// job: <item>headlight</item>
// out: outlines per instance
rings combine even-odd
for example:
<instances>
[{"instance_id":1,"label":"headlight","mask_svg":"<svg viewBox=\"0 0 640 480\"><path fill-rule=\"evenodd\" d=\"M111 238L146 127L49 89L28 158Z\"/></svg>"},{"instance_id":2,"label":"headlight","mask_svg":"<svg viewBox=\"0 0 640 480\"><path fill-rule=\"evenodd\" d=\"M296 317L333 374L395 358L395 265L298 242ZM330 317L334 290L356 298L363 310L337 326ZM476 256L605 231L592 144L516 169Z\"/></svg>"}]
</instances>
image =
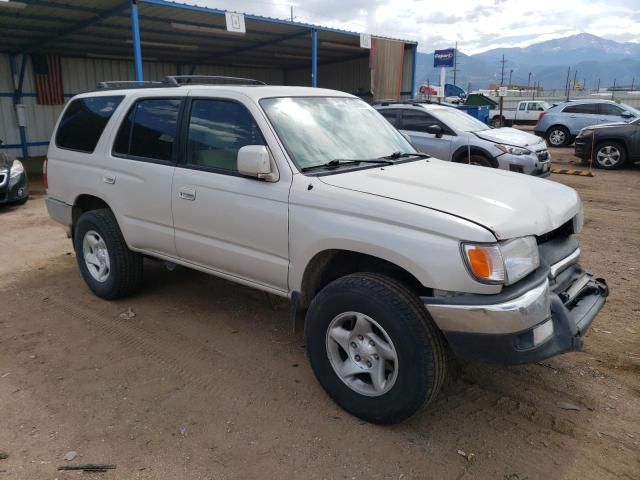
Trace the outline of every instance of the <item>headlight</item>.
<instances>
[{"instance_id":1,"label":"headlight","mask_svg":"<svg viewBox=\"0 0 640 480\"><path fill-rule=\"evenodd\" d=\"M18 160L16 158L13 163L11 168L10 177L12 179L17 177L24 173L24 167L22 163Z\"/></svg>"},{"instance_id":2,"label":"headlight","mask_svg":"<svg viewBox=\"0 0 640 480\"><path fill-rule=\"evenodd\" d=\"M495 144L495 147L502 151L503 153L507 153L515 155L527 155L532 153L530 150L523 148L507 145L499 144Z\"/></svg>"},{"instance_id":3,"label":"headlight","mask_svg":"<svg viewBox=\"0 0 640 480\"><path fill-rule=\"evenodd\" d=\"M583 228L584 222L584 211L582 202L580 202L580 205L578 213L574 216L572 220L573 228L573 233L577 234L581 232Z\"/></svg>"},{"instance_id":4,"label":"headlight","mask_svg":"<svg viewBox=\"0 0 640 480\"><path fill-rule=\"evenodd\" d=\"M578 136L583 137L589 137L593 135L594 131L593 129L584 129L579 132Z\"/></svg>"},{"instance_id":5,"label":"headlight","mask_svg":"<svg viewBox=\"0 0 640 480\"><path fill-rule=\"evenodd\" d=\"M493 244L482 244L462 243L463 258L472 276L482 283L510 285L518 281L537 268L540 264L538 248L535 237L529 236Z\"/></svg>"}]
</instances>

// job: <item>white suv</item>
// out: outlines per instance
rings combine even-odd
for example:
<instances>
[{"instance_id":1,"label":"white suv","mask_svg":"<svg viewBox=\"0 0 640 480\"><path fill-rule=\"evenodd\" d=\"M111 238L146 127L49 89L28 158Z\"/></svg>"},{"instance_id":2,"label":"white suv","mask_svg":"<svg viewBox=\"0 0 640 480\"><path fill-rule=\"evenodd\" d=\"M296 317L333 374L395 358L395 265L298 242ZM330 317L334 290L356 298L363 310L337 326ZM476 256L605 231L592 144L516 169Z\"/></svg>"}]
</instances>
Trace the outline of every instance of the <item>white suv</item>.
<instances>
[{"instance_id":1,"label":"white suv","mask_svg":"<svg viewBox=\"0 0 640 480\"><path fill-rule=\"evenodd\" d=\"M376 110L351 94L315 88L244 85L209 86L175 83L153 88L106 89L73 97L60 117L48 149L48 207L51 217L65 225L74 243L79 269L90 289L102 298L112 299L133 293L143 282L143 257L150 257L192 268L291 299L292 315L306 310L305 337L311 365L321 385L340 406L365 420L382 423L400 422L436 396L445 376L448 349L460 357L506 363L533 362L581 347L583 335L605 302L607 285L578 266L580 251L575 235L582 226L582 206L576 191L559 184L514 173L435 160L417 152Z\"/></svg>"}]
</instances>

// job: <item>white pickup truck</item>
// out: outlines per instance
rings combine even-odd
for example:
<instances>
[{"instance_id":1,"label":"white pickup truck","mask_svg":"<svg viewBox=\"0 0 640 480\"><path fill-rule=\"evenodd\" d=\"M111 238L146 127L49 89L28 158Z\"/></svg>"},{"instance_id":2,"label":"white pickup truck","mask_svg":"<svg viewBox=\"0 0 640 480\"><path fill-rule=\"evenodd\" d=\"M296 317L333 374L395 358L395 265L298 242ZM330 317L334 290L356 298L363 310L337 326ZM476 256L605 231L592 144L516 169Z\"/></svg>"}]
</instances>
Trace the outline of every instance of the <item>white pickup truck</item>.
<instances>
[{"instance_id":1,"label":"white pickup truck","mask_svg":"<svg viewBox=\"0 0 640 480\"><path fill-rule=\"evenodd\" d=\"M290 299L292 318L305 311L304 337L311 365L320 384L337 403L351 413L372 422L391 423L407 418L435 397L445 379L450 351L459 357L509 364L532 362L581 348L582 338L605 301L608 291L605 280L595 278L579 265L580 250L577 236L583 225L582 204L575 190L557 183L512 172L437 160L417 152L402 134L369 105L354 96L337 91L302 87L249 85L217 86L169 82L144 88L110 88L73 97L62 113L51 139L46 167L47 205L51 217L65 226L73 242L79 270L89 288L98 296L109 300L132 294L144 284L143 265L152 259L205 272Z\"/></svg>"},{"instance_id":2,"label":"white pickup truck","mask_svg":"<svg viewBox=\"0 0 640 480\"><path fill-rule=\"evenodd\" d=\"M552 107L552 105L545 101L531 100L520 101L515 109L503 109L501 117L499 109L494 109L489 112L490 125L497 128L502 126L525 125L535 125L541 113Z\"/></svg>"}]
</instances>

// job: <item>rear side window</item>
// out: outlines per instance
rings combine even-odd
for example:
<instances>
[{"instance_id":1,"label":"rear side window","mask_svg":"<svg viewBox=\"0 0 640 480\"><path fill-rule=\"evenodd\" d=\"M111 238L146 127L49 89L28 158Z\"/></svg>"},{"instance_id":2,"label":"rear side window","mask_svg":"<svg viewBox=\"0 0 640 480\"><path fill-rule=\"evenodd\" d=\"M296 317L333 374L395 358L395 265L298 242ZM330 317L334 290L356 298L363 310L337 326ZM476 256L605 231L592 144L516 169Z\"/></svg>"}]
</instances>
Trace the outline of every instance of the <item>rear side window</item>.
<instances>
[{"instance_id":1,"label":"rear side window","mask_svg":"<svg viewBox=\"0 0 640 480\"><path fill-rule=\"evenodd\" d=\"M178 119L181 103L181 99L146 99L139 101L132 107L120 126L114 145L113 152L118 155L137 157L153 160L171 161L177 132Z\"/></svg>"},{"instance_id":2,"label":"rear side window","mask_svg":"<svg viewBox=\"0 0 640 480\"><path fill-rule=\"evenodd\" d=\"M399 122L398 121L398 115L399 111L396 109L381 109L383 110L378 110L378 111L387 121L393 125L393 126L398 127Z\"/></svg>"},{"instance_id":3,"label":"rear side window","mask_svg":"<svg viewBox=\"0 0 640 480\"><path fill-rule=\"evenodd\" d=\"M591 104L580 104L570 105L564 108L563 112L566 113L593 114L599 114L599 105L595 103Z\"/></svg>"},{"instance_id":4,"label":"rear side window","mask_svg":"<svg viewBox=\"0 0 640 480\"><path fill-rule=\"evenodd\" d=\"M609 115L620 116L623 110L619 107L615 105L609 104L600 104L600 113L604 115Z\"/></svg>"},{"instance_id":5,"label":"rear side window","mask_svg":"<svg viewBox=\"0 0 640 480\"><path fill-rule=\"evenodd\" d=\"M55 140L56 146L63 149L74 150L89 153L93 152L107 123L122 100L125 96L99 96L76 99L72 101L65 111L57 130Z\"/></svg>"},{"instance_id":6,"label":"rear side window","mask_svg":"<svg viewBox=\"0 0 640 480\"><path fill-rule=\"evenodd\" d=\"M428 127L431 125L442 125L439 121L432 116L424 112L413 110L404 110L402 113L402 129L406 130L422 132L426 132Z\"/></svg>"}]
</instances>

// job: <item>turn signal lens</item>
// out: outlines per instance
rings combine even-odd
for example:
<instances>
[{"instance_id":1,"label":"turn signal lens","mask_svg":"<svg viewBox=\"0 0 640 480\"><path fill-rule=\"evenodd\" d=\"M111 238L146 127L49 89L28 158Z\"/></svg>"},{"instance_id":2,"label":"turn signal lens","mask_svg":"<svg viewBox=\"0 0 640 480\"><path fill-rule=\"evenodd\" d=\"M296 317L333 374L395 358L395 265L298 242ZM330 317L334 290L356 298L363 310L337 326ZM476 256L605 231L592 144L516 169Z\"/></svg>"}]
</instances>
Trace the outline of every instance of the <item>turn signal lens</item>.
<instances>
[{"instance_id":1,"label":"turn signal lens","mask_svg":"<svg viewBox=\"0 0 640 480\"><path fill-rule=\"evenodd\" d=\"M463 244L464 257L467 265L470 271L475 278L484 283L503 283L505 279L504 265L501 253L497 244Z\"/></svg>"}]
</instances>

